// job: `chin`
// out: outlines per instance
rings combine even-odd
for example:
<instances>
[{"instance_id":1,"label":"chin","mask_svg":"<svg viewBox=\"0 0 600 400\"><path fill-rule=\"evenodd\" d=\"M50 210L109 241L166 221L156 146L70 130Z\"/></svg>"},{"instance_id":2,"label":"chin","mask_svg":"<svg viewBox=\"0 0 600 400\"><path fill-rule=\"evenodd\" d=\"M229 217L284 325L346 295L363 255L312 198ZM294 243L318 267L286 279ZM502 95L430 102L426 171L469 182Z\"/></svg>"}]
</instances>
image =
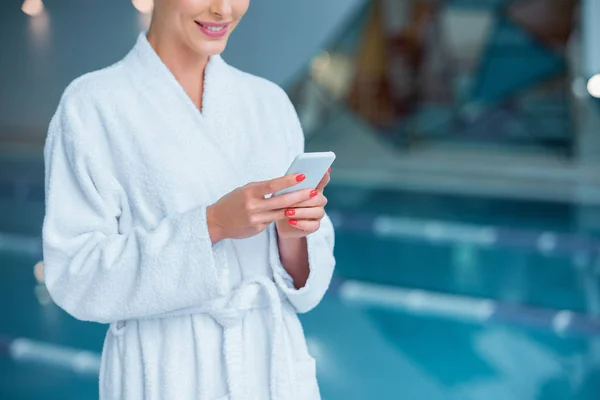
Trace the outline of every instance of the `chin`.
<instances>
[{"instance_id":1,"label":"chin","mask_svg":"<svg viewBox=\"0 0 600 400\"><path fill-rule=\"evenodd\" d=\"M226 47L227 43L227 41L223 41L219 43L204 43L199 49L202 54L211 55L217 55L223 53Z\"/></svg>"},{"instance_id":2,"label":"chin","mask_svg":"<svg viewBox=\"0 0 600 400\"><path fill-rule=\"evenodd\" d=\"M203 38L197 38L192 38L188 43L191 49L197 53L203 55L217 55L223 53L226 47L228 41L227 37L220 40L207 40Z\"/></svg>"}]
</instances>

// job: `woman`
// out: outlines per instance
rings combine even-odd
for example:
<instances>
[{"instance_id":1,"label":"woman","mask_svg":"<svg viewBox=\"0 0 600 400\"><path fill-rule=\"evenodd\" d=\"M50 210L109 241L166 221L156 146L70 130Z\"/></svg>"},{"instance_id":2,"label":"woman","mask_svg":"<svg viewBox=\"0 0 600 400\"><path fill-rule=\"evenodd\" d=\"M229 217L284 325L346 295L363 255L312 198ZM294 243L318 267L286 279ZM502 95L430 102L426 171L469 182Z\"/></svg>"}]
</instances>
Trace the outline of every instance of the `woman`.
<instances>
[{"instance_id":1,"label":"woman","mask_svg":"<svg viewBox=\"0 0 600 400\"><path fill-rule=\"evenodd\" d=\"M324 212L325 198L322 192L330 177L327 173L316 191L304 190L280 196L267 196L304 179L302 175L281 177L295 156L303 151L303 135L294 109L284 91L274 84L230 67L220 57L229 36L249 7L249 0L156 0L150 31L141 35L130 53L115 65L79 78L67 87L51 123L46 144L46 214L43 231L46 284L55 302L77 319L111 324L104 343L100 379L101 399L319 399L314 360L310 357L297 313L309 311L319 303L329 285L334 266L332 225Z\"/></svg>"}]
</instances>

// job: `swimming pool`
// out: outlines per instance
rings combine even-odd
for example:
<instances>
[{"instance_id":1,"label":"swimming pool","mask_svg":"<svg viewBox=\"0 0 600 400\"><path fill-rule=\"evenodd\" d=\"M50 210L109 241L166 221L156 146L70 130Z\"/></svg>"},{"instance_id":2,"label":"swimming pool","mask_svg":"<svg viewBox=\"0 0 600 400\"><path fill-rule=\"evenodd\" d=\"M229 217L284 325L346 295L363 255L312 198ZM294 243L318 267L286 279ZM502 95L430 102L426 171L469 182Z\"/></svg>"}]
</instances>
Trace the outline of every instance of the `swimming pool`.
<instances>
[{"instance_id":1,"label":"swimming pool","mask_svg":"<svg viewBox=\"0 0 600 400\"><path fill-rule=\"evenodd\" d=\"M600 392L600 337L598 284L600 237L597 232L581 227L578 207L565 204L497 200L332 186L328 191L330 213L337 229L336 242L337 272L331 290L317 310L302 316L311 352L319 362L318 370L323 399L478 399L495 400L598 399ZM97 397L96 363L106 327L74 320L52 304L44 304L43 288L38 288L31 269L39 257L35 232L22 229L21 236L5 236L0 256L3 278L0 282L2 353L0 360L0 386L6 399L81 399ZM39 223L41 202L31 201L30 226ZM16 251L6 244L13 240L22 246Z\"/></svg>"}]
</instances>

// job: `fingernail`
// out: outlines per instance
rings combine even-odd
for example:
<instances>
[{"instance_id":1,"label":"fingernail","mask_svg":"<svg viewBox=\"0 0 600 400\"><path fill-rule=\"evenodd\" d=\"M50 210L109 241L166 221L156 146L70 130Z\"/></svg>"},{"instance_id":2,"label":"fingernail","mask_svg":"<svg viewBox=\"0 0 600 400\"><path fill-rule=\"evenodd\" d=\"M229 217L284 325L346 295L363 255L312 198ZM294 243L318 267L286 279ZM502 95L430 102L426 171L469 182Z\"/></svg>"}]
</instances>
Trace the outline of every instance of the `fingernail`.
<instances>
[{"instance_id":1,"label":"fingernail","mask_svg":"<svg viewBox=\"0 0 600 400\"><path fill-rule=\"evenodd\" d=\"M287 209L289 210L286 210L286 216L290 217L295 215L295 210L291 209Z\"/></svg>"},{"instance_id":2,"label":"fingernail","mask_svg":"<svg viewBox=\"0 0 600 400\"><path fill-rule=\"evenodd\" d=\"M318 195L318 191L317 190L313 190L310 192L310 196L311 198L316 196Z\"/></svg>"},{"instance_id":3,"label":"fingernail","mask_svg":"<svg viewBox=\"0 0 600 400\"><path fill-rule=\"evenodd\" d=\"M331 168L328 168L328 172L330 173L331 172Z\"/></svg>"},{"instance_id":4,"label":"fingernail","mask_svg":"<svg viewBox=\"0 0 600 400\"><path fill-rule=\"evenodd\" d=\"M297 225L298 221L296 220L292 220L294 219L288 221L290 225L295 225L293 226Z\"/></svg>"},{"instance_id":5,"label":"fingernail","mask_svg":"<svg viewBox=\"0 0 600 400\"><path fill-rule=\"evenodd\" d=\"M304 174L300 174L296 176L296 180L297 182L301 182L305 179L305 175Z\"/></svg>"}]
</instances>

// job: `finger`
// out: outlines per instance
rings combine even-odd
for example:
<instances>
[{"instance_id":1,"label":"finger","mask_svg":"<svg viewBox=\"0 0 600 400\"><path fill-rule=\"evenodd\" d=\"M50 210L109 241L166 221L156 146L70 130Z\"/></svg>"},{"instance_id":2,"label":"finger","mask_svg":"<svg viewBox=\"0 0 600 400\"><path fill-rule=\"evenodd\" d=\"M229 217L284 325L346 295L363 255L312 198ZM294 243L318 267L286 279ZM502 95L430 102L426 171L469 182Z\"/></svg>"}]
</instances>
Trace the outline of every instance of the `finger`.
<instances>
[{"instance_id":1,"label":"finger","mask_svg":"<svg viewBox=\"0 0 600 400\"><path fill-rule=\"evenodd\" d=\"M258 182L254 184L259 195L263 196L277 192L294 186L305 179L305 174L291 174L285 176L276 178L268 181Z\"/></svg>"},{"instance_id":2,"label":"finger","mask_svg":"<svg viewBox=\"0 0 600 400\"><path fill-rule=\"evenodd\" d=\"M295 220L291 219L293 220L289 220L289 224L298 229L303 231L310 232L314 232L318 230L320 226L320 221L314 220Z\"/></svg>"},{"instance_id":3,"label":"finger","mask_svg":"<svg viewBox=\"0 0 600 400\"><path fill-rule=\"evenodd\" d=\"M319 220L323 218L325 214L324 208L320 207L313 207L311 208L294 208L286 210L285 215L287 218L299 220Z\"/></svg>"},{"instance_id":4,"label":"finger","mask_svg":"<svg viewBox=\"0 0 600 400\"><path fill-rule=\"evenodd\" d=\"M262 200L261 203L261 210L267 211L268 210L278 210L290 208L296 204L306 201L319 196L319 194L316 190L305 189L304 190L300 190Z\"/></svg>"},{"instance_id":5,"label":"finger","mask_svg":"<svg viewBox=\"0 0 600 400\"><path fill-rule=\"evenodd\" d=\"M278 221L288 219L286 215L285 210L271 210L263 212L256 215L253 220L254 223L267 224Z\"/></svg>"},{"instance_id":6,"label":"finger","mask_svg":"<svg viewBox=\"0 0 600 400\"><path fill-rule=\"evenodd\" d=\"M327 173L323 176L322 180L320 181L316 189L317 190L321 192L323 192L324 189L330 181L330 168Z\"/></svg>"},{"instance_id":7,"label":"finger","mask_svg":"<svg viewBox=\"0 0 600 400\"><path fill-rule=\"evenodd\" d=\"M321 207L325 207L328 201L326 197L326 196L319 192L318 192L317 196L314 197L307 200L302 201L298 203L297 203L287 207L289 208L302 208Z\"/></svg>"}]
</instances>

